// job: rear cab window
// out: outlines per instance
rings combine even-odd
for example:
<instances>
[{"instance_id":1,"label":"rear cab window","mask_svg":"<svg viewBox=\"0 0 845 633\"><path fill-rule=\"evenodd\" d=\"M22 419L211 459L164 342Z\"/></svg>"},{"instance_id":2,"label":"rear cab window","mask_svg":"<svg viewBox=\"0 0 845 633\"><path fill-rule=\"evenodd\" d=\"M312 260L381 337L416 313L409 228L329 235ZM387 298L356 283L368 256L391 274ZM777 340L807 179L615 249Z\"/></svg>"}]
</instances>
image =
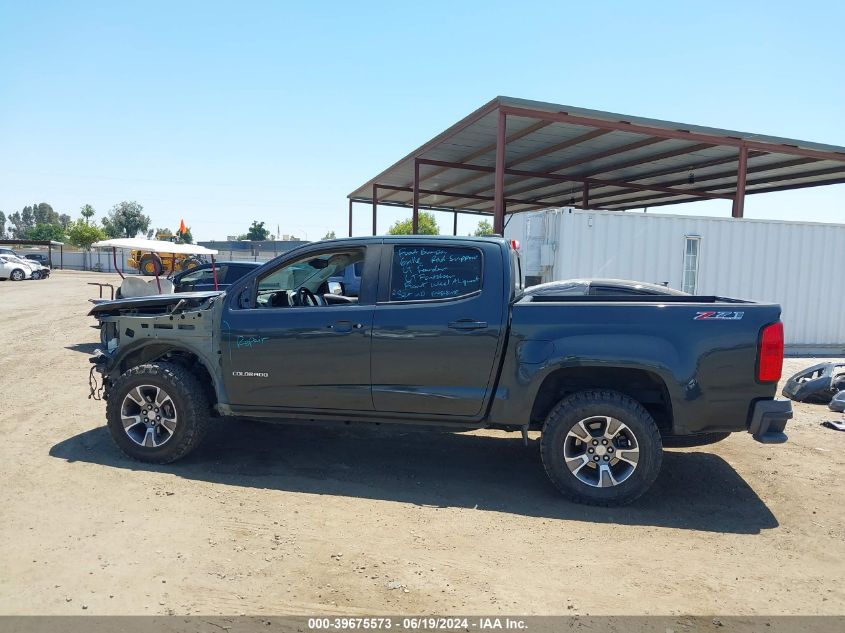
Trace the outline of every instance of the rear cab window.
<instances>
[{"instance_id":1,"label":"rear cab window","mask_svg":"<svg viewBox=\"0 0 845 633\"><path fill-rule=\"evenodd\" d=\"M480 249L471 247L428 245L395 245L393 252L390 280L389 295L389 302L440 301L457 299L478 293L482 288L483 257Z\"/></svg>"}]
</instances>

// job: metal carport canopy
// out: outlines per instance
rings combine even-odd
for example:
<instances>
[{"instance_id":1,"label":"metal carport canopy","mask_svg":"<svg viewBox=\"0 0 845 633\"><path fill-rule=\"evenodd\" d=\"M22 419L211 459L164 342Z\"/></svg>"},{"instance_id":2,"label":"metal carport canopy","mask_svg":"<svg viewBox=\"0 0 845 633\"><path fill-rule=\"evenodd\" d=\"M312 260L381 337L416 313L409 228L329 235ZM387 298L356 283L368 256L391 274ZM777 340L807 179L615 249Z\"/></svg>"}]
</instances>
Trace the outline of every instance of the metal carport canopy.
<instances>
[{"instance_id":1,"label":"metal carport canopy","mask_svg":"<svg viewBox=\"0 0 845 633\"><path fill-rule=\"evenodd\" d=\"M52 262L52 251L53 247L58 246L60 249L60 268L63 269L63 250L64 242L52 240L38 240L16 239L0 239L0 246L48 246L48 261Z\"/></svg>"},{"instance_id":2,"label":"metal carport canopy","mask_svg":"<svg viewBox=\"0 0 845 633\"><path fill-rule=\"evenodd\" d=\"M845 147L657 120L500 96L483 106L349 194L349 231L351 236L353 201L372 205L374 235L377 204L412 208L416 233L418 209L494 215L494 232L502 234L505 214L562 206L575 206L585 209L624 210L722 198L733 201L732 217L742 217L745 195L832 184L845 183Z\"/></svg>"}]
</instances>

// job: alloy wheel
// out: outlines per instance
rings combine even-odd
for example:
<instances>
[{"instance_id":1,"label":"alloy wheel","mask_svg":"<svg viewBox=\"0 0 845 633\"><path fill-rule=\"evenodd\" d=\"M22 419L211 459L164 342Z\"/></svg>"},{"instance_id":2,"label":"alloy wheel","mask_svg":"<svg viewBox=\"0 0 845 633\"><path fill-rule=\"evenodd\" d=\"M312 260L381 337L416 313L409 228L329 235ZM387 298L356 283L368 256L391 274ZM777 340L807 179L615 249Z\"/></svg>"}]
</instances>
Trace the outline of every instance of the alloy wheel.
<instances>
[{"instance_id":1,"label":"alloy wheel","mask_svg":"<svg viewBox=\"0 0 845 633\"><path fill-rule=\"evenodd\" d=\"M619 420L609 416L592 416L581 420L570 429L564 441L564 456L566 464L572 474L581 482L593 487L604 488L619 485L628 479L636 470L639 459L639 445L635 436L629 427Z\"/></svg>"},{"instance_id":2,"label":"alloy wheel","mask_svg":"<svg viewBox=\"0 0 845 633\"><path fill-rule=\"evenodd\" d=\"M175 432L178 420L175 404L169 395L162 388L152 385L141 385L131 389L125 396L121 405L121 419L124 430L129 438L137 445L149 448L158 448L170 440Z\"/></svg>"}]
</instances>

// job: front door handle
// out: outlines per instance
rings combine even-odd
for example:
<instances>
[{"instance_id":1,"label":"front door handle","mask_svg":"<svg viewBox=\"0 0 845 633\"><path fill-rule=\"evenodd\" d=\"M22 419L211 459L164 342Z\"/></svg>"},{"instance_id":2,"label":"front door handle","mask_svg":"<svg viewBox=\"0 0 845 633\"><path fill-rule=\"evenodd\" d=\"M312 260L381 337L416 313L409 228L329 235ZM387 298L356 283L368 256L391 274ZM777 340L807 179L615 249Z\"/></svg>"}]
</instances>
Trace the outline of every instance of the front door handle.
<instances>
[{"instance_id":1,"label":"front door handle","mask_svg":"<svg viewBox=\"0 0 845 633\"><path fill-rule=\"evenodd\" d=\"M448 328L464 331L483 329L487 328L488 326L487 322L473 320L471 319L462 319L460 320L451 322L448 324Z\"/></svg>"},{"instance_id":2,"label":"front door handle","mask_svg":"<svg viewBox=\"0 0 845 633\"><path fill-rule=\"evenodd\" d=\"M345 333L351 332L354 329L363 329L363 323L354 323L350 321L339 321L333 324L328 324L326 327L336 332Z\"/></svg>"}]
</instances>

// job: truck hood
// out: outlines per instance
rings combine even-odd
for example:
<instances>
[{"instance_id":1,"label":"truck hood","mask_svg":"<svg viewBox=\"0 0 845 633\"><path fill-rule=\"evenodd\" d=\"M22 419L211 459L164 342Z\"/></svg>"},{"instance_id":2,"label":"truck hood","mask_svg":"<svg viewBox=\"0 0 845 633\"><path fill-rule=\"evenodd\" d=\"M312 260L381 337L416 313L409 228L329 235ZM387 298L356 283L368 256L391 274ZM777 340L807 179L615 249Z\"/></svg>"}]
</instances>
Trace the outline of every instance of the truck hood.
<instances>
[{"instance_id":1,"label":"truck hood","mask_svg":"<svg viewBox=\"0 0 845 633\"><path fill-rule=\"evenodd\" d=\"M172 306L183 300L185 300L184 309L197 308L211 299L225 293L219 290L217 291L207 291L189 292L128 298L102 302L94 306L89 313L90 316L100 316L115 315L129 311L138 311L146 313L157 313L165 311L168 306Z\"/></svg>"}]
</instances>

